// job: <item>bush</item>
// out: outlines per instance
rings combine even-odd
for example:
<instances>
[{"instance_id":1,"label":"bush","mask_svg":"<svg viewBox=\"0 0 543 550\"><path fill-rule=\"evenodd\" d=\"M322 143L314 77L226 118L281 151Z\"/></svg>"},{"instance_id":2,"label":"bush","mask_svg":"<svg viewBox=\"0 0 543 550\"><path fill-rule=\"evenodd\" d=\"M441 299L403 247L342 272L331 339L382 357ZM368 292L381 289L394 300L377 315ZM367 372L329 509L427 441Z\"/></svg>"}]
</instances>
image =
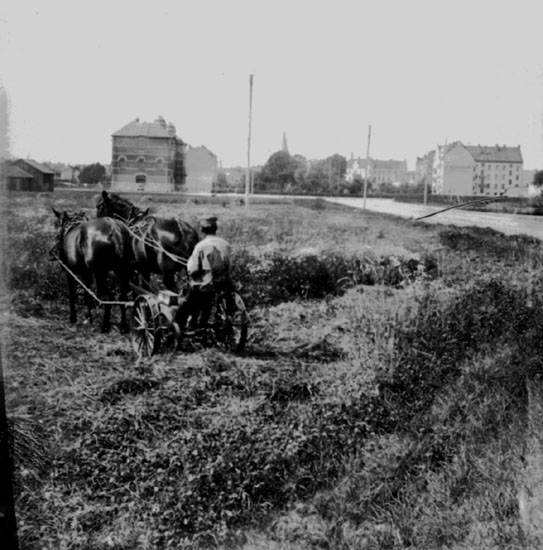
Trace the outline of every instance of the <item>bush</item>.
<instances>
[{"instance_id":1,"label":"bush","mask_svg":"<svg viewBox=\"0 0 543 550\"><path fill-rule=\"evenodd\" d=\"M501 260L518 261L536 257L540 263L542 259L539 249L541 240L525 235L505 235L491 228L465 227L467 228L453 228L442 231L439 235L441 243L451 250L462 252L474 252L481 255L492 256Z\"/></svg>"}]
</instances>

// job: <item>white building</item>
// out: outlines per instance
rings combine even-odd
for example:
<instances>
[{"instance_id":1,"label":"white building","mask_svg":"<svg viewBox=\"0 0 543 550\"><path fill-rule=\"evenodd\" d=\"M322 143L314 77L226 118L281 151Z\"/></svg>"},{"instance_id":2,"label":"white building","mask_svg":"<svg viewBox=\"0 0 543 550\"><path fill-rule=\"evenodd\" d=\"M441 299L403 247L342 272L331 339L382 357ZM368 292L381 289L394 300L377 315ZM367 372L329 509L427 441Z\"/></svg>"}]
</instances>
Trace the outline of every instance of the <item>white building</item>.
<instances>
[{"instance_id":1,"label":"white building","mask_svg":"<svg viewBox=\"0 0 543 550\"><path fill-rule=\"evenodd\" d=\"M463 196L479 195L496 196L504 194L511 196L528 196L528 187L523 176L523 160L520 147L467 145L457 141L447 145L436 147L433 164L431 185L433 194L441 194Z\"/></svg>"}]
</instances>

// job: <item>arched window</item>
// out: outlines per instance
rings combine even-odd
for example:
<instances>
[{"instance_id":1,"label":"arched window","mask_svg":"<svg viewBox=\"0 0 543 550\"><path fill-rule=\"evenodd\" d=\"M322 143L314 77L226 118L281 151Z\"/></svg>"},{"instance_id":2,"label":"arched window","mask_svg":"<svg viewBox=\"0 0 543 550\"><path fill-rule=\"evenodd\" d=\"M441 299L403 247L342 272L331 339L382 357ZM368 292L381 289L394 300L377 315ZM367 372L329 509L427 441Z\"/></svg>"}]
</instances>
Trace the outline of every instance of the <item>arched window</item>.
<instances>
[{"instance_id":1,"label":"arched window","mask_svg":"<svg viewBox=\"0 0 543 550\"><path fill-rule=\"evenodd\" d=\"M138 170L139 169L143 169L145 165L145 159L143 156L139 156L137 159Z\"/></svg>"},{"instance_id":2,"label":"arched window","mask_svg":"<svg viewBox=\"0 0 543 550\"><path fill-rule=\"evenodd\" d=\"M121 155L121 156L118 157L117 162L118 167L120 168L124 166L126 162L126 157Z\"/></svg>"}]
</instances>

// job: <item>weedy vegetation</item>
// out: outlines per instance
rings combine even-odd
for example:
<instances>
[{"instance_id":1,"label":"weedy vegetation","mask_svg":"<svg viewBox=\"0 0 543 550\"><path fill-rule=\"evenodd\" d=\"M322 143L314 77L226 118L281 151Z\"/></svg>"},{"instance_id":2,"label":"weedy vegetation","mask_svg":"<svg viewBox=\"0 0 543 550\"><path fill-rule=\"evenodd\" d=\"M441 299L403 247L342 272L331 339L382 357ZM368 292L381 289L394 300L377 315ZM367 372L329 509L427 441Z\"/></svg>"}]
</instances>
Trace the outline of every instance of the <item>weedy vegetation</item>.
<instances>
[{"instance_id":1,"label":"weedy vegetation","mask_svg":"<svg viewBox=\"0 0 543 550\"><path fill-rule=\"evenodd\" d=\"M542 373L543 287L541 242L527 237L508 237L487 229L429 226L311 201L253 204L248 211L233 200L184 200L174 203L138 197L140 205L193 222L211 212L219 217L219 230L234 246L234 278L250 310L250 337L244 354L228 355L213 348L165 354L141 362L134 357L127 337L117 332L101 335L96 322L82 321L73 326L66 323L67 295L64 275L47 254L54 243L51 208L93 212L95 196L65 193L47 196L13 195L7 203L8 245L3 255L10 295L2 322L10 435L14 451L18 527L22 549L60 548L81 550L195 548L290 549L535 548L522 523L518 494L523 483L530 385L539 382Z\"/></svg>"}]
</instances>

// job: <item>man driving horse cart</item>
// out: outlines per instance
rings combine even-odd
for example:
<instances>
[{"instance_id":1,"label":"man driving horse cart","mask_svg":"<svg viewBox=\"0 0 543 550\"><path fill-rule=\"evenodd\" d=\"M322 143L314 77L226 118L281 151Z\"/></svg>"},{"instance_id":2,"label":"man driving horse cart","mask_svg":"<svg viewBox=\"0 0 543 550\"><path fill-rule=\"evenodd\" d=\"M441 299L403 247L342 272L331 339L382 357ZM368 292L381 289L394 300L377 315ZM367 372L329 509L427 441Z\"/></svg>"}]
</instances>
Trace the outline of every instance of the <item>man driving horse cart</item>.
<instances>
[{"instance_id":1,"label":"man driving horse cart","mask_svg":"<svg viewBox=\"0 0 543 550\"><path fill-rule=\"evenodd\" d=\"M217 235L217 217L208 217L201 221L200 228L204 236L195 247L187 262L188 284L179 296L169 291L161 291L157 297L144 293L135 300L132 317L132 340L135 351L140 355L150 356L169 343L174 345L179 349L185 339L191 339L198 335L211 335L216 343L231 351L242 351L246 341L248 328L248 318L242 299L236 292L230 275L231 255L230 243Z\"/></svg>"},{"instance_id":2,"label":"man driving horse cart","mask_svg":"<svg viewBox=\"0 0 543 550\"><path fill-rule=\"evenodd\" d=\"M224 239L216 235L218 227L216 217L210 217L203 220L199 226L205 237L197 244L187 262L187 273L189 278L188 291L176 314L175 321L183 333L190 315L192 329L199 324L205 324L211 312L214 294L224 294L227 300L228 311L233 311L235 307L233 300L234 291L230 273L231 251L230 244Z\"/></svg>"}]
</instances>

